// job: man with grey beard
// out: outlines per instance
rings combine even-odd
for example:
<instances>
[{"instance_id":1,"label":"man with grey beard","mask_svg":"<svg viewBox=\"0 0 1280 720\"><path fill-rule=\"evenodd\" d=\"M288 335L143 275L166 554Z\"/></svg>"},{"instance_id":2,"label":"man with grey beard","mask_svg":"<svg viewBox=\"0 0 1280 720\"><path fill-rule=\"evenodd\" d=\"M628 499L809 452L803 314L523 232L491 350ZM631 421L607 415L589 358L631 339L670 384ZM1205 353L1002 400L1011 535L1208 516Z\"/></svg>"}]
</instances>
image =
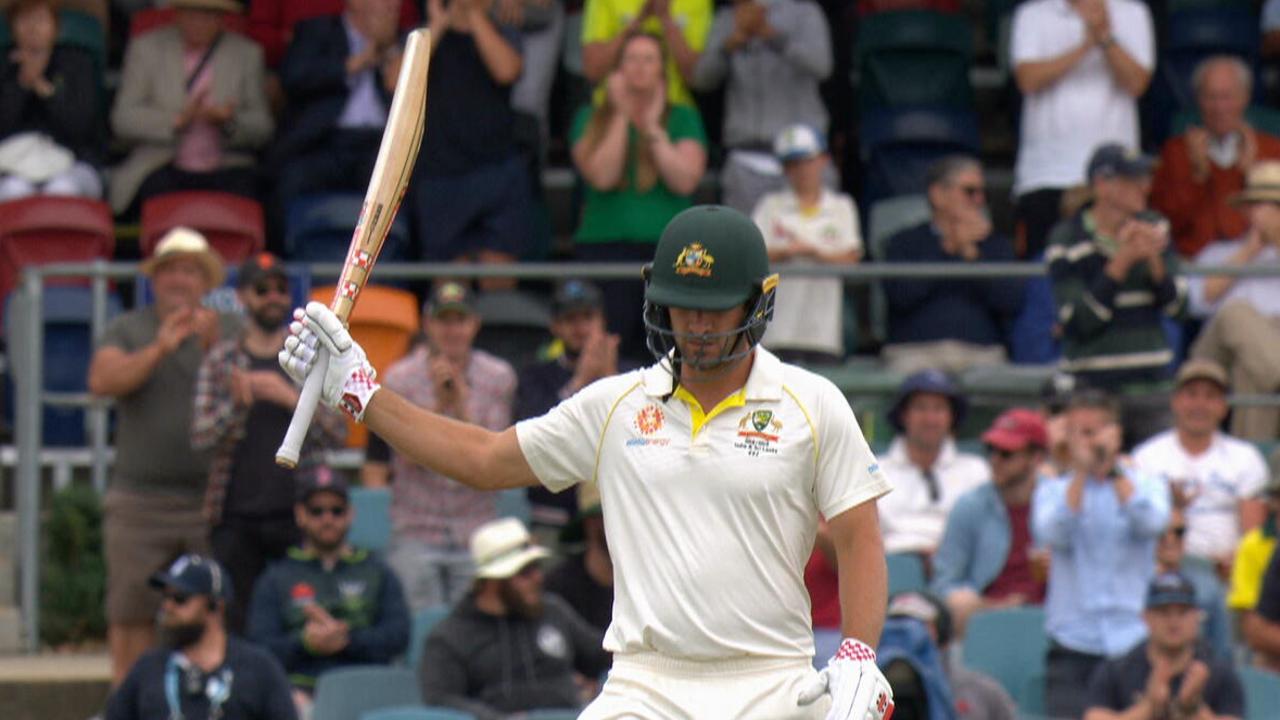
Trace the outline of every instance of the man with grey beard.
<instances>
[{"instance_id":1,"label":"man with grey beard","mask_svg":"<svg viewBox=\"0 0 1280 720\"><path fill-rule=\"evenodd\" d=\"M155 718L204 718L226 720L296 720L288 681L280 664L262 649L227 634L224 618L228 600L234 595L227 574L215 560L199 555L182 555L165 571L151 576L150 585L164 595L158 622L161 646L143 655L108 702L104 720L147 720Z\"/></svg>"},{"instance_id":2,"label":"man with grey beard","mask_svg":"<svg viewBox=\"0 0 1280 720\"><path fill-rule=\"evenodd\" d=\"M610 657L602 648L602 636L558 596L544 594L541 563L550 553L534 543L521 521L506 517L480 526L471 537L470 546L476 568L474 588L433 631L426 640L420 667L424 702L461 709L481 720L505 718L510 714L544 708L580 708L594 693L594 681L609 665Z\"/></svg>"}]
</instances>

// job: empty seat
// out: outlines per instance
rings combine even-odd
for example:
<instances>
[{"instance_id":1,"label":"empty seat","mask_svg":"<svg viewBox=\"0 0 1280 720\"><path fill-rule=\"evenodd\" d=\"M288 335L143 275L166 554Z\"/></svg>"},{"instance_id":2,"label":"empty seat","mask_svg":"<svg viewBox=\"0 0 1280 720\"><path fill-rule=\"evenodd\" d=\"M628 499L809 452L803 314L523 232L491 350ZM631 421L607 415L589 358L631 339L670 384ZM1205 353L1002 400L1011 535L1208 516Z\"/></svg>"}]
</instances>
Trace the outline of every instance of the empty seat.
<instances>
[{"instance_id":1,"label":"empty seat","mask_svg":"<svg viewBox=\"0 0 1280 720\"><path fill-rule=\"evenodd\" d=\"M353 516L347 539L352 546L374 552L380 552L389 545L391 537L391 522L389 510L391 502L391 493L389 489L375 488L353 487L349 492Z\"/></svg>"},{"instance_id":2,"label":"empty seat","mask_svg":"<svg viewBox=\"0 0 1280 720\"><path fill-rule=\"evenodd\" d=\"M363 290L348 322L351 335L365 350L370 363L382 374L393 364L408 353L412 340L420 331L419 306L416 297L406 290L376 285L368 285ZM367 430L363 424L348 421L347 447L364 447L367 439ZM328 304L334 296L334 286L313 289L311 299Z\"/></svg>"},{"instance_id":3,"label":"empty seat","mask_svg":"<svg viewBox=\"0 0 1280 720\"><path fill-rule=\"evenodd\" d=\"M927 586L924 563L920 555L913 553L891 553L886 556L889 580L889 595L909 591L925 591Z\"/></svg>"},{"instance_id":4,"label":"empty seat","mask_svg":"<svg viewBox=\"0 0 1280 720\"><path fill-rule=\"evenodd\" d=\"M972 111L931 106L923 107L869 110L863 116L860 140L860 153L864 167L864 189L861 201L864 205L890 196L925 193L925 177L929 166L942 157L957 153L977 154L979 147L977 119Z\"/></svg>"},{"instance_id":5,"label":"empty seat","mask_svg":"<svg viewBox=\"0 0 1280 720\"><path fill-rule=\"evenodd\" d=\"M974 101L968 72L973 52L972 28L968 17L923 9L876 13L865 17L859 26L855 53L861 109L929 105L971 108Z\"/></svg>"},{"instance_id":6,"label":"empty seat","mask_svg":"<svg viewBox=\"0 0 1280 720\"><path fill-rule=\"evenodd\" d=\"M83 287L52 286L46 288L43 295L44 340L41 367L44 391L58 393L87 393L87 372L94 345L91 326L92 310L91 289ZM44 406L42 437L45 446L82 446L86 443L85 414L81 408ZM14 394L10 375L6 375L5 415L12 426ZM107 320L122 312L122 306L115 294L108 294ZM5 324L12 330L19 328L10 316ZM7 303L7 313L11 315L18 306L14 303ZM17 338L10 338L9 346L14 349ZM13 361L18 364L22 360L15 354Z\"/></svg>"},{"instance_id":7,"label":"empty seat","mask_svg":"<svg viewBox=\"0 0 1280 720\"><path fill-rule=\"evenodd\" d=\"M81 198L49 196L34 196L0 204L0 298L7 297L19 279L22 267L58 262L76 262L110 258L114 250L113 220L109 206L99 201ZM50 282L67 283L75 280L59 280Z\"/></svg>"},{"instance_id":8,"label":"empty seat","mask_svg":"<svg viewBox=\"0 0 1280 720\"><path fill-rule=\"evenodd\" d=\"M1245 693L1245 720L1273 720L1277 711L1280 707L1280 675L1263 669L1251 666L1242 666L1239 670Z\"/></svg>"},{"instance_id":9,"label":"empty seat","mask_svg":"<svg viewBox=\"0 0 1280 720\"><path fill-rule=\"evenodd\" d=\"M1029 685L1038 677L1043 679L1049 642L1045 629L1045 610L1038 606L1019 607L980 611L972 616L968 622L962 650L964 666L988 674L998 681L1021 707L1032 704L1035 699L1028 696Z\"/></svg>"},{"instance_id":10,"label":"empty seat","mask_svg":"<svg viewBox=\"0 0 1280 720\"><path fill-rule=\"evenodd\" d=\"M344 262L363 204L363 196L343 193L303 196L292 202L286 213L285 252L292 259L310 262ZM412 239L407 213L397 213L378 259L389 261L401 261L411 258Z\"/></svg>"},{"instance_id":11,"label":"empty seat","mask_svg":"<svg viewBox=\"0 0 1280 720\"><path fill-rule=\"evenodd\" d=\"M407 653L407 660L409 667L418 672L423 652L425 640L430 634L433 628L451 612L451 608L446 604L422 609L413 618L410 643Z\"/></svg>"},{"instance_id":12,"label":"empty seat","mask_svg":"<svg viewBox=\"0 0 1280 720\"><path fill-rule=\"evenodd\" d=\"M230 264L238 264L253 254L263 250L265 242L263 211L261 204L251 199L229 193L209 191L183 191L163 194L150 198L143 204L141 212L141 247L144 256L150 256L163 235L174 227L183 226L194 229L204 234L211 247Z\"/></svg>"},{"instance_id":13,"label":"empty seat","mask_svg":"<svg viewBox=\"0 0 1280 720\"><path fill-rule=\"evenodd\" d=\"M360 716L359 720L474 720L474 716L455 709L431 706L407 706L405 707L387 708L364 713Z\"/></svg>"},{"instance_id":14,"label":"empty seat","mask_svg":"<svg viewBox=\"0 0 1280 720\"><path fill-rule=\"evenodd\" d=\"M311 720L349 720L362 717L364 713L377 709L421 705L418 677L408 668L379 666L359 666L335 669L324 673L317 680L314 696L314 703Z\"/></svg>"}]
</instances>

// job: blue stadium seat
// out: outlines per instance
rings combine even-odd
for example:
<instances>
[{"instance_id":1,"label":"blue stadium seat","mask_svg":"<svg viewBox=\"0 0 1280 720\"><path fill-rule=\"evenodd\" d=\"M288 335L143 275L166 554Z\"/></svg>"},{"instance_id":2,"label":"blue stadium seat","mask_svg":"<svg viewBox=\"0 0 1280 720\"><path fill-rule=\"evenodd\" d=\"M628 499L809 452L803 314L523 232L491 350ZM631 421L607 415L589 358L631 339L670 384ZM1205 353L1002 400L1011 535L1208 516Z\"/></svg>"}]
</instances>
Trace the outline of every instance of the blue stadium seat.
<instances>
[{"instance_id":1,"label":"blue stadium seat","mask_svg":"<svg viewBox=\"0 0 1280 720\"><path fill-rule=\"evenodd\" d=\"M561 709L538 709L527 712L524 716L525 720L575 720L581 714L580 710L568 708Z\"/></svg>"},{"instance_id":2,"label":"blue stadium seat","mask_svg":"<svg viewBox=\"0 0 1280 720\"><path fill-rule=\"evenodd\" d=\"M391 493L389 489L355 487L350 489L350 500L354 515L348 534L348 540L353 546L374 552L381 552L389 545L391 536L391 521L389 511L391 500Z\"/></svg>"},{"instance_id":3,"label":"blue stadium seat","mask_svg":"<svg viewBox=\"0 0 1280 720\"><path fill-rule=\"evenodd\" d=\"M1245 693L1245 720L1273 720L1280 709L1280 674L1249 666L1242 666L1239 670Z\"/></svg>"},{"instance_id":4,"label":"blue stadium seat","mask_svg":"<svg viewBox=\"0 0 1280 720\"><path fill-rule=\"evenodd\" d=\"M465 712L449 708L430 706L407 706L403 707L386 708L364 713L360 716L359 720L474 720L474 716Z\"/></svg>"},{"instance_id":5,"label":"blue stadium seat","mask_svg":"<svg viewBox=\"0 0 1280 720\"><path fill-rule=\"evenodd\" d=\"M864 169L863 193L860 202L865 206L887 197L924 193L927 168L940 158L955 153L978 154L979 136L975 112L934 106L921 107L869 110L863 114L860 136L860 154Z\"/></svg>"},{"instance_id":6,"label":"blue stadium seat","mask_svg":"<svg viewBox=\"0 0 1280 720\"><path fill-rule=\"evenodd\" d=\"M343 262L363 204L363 196L343 193L310 195L300 197L292 202L286 212L285 251L289 259L308 262ZM386 261L403 261L410 257L412 239L407 213L398 213L378 259Z\"/></svg>"},{"instance_id":7,"label":"blue stadium seat","mask_svg":"<svg viewBox=\"0 0 1280 720\"><path fill-rule=\"evenodd\" d=\"M421 699L418 679L411 669L400 667L376 666L359 666L336 669L326 672L318 678L315 690L313 711L310 720L350 720L361 717L368 712L381 709L420 705Z\"/></svg>"},{"instance_id":8,"label":"blue stadium seat","mask_svg":"<svg viewBox=\"0 0 1280 720\"><path fill-rule=\"evenodd\" d=\"M876 13L862 18L855 45L855 62L858 69L859 102L862 109L922 105L937 105L968 108L973 106L973 93L969 78L969 68L973 53L972 26L967 16L930 10L904 10Z\"/></svg>"},{"instance_id":9,"label":"blue stadium seat","mask_svg":"<svg viewBox=\"0 0 1280 720\"><path fill-rule=\"evenodd\" d=\"M1043 678L1049 641L1045 630L1045 610L1037 605L1020 607L981 611L974 614L968 622L962 649L963 660L965 667L988 674L1000 683L1021 708L1029 712L1037 712L1032 706L1041 701L1028 690L1036 677Z\"/></svg>"},{"instance_id":10,"label":"blue stadium seat","mask_svg":"<svg viewBox=\"0 0 1280 720\"><path fill-rule=\"evenodd\" d=\"M43 297L44 325L44 345L42 371L45 392L87 393L87 373L94 344L91 334L92 300L91 289L83 287L54 285L45 287ZM43 411L43 443L48 446L80 446L86 443L84 410L78 408L46 406ZM13 424L13 392L11 375L5 377L6 390L4 399L6 420ZM107 318L111 318L123 312L121 302L114 294L108 294ZM14 331L13 318L7 318L6 327ZM13 312L12 303L6 303L6 312ZM11 338L9 348L17 347Z\"/></svg>"},{"instance_id":11,"label":"blue stadium seat","mask_svg":"<svg viewBox=\"0 0 1280 720\"><path fill-rule=\"evenodd\" d=\"M425 641L434 627L450 613L451 609L447 604L423 609L414 616L412 624L410 643L406 656L407 665L416 673L419 669Z\"/></svg>"},{"instance_id":12,"label":"blue stadium seat","mask_svg":"<svg viewBox=\"0 0 1280 720\"><path fill-rule=\"evenodd\" d=\"M890 596L900 592L913 591L923 591L927 589L924 564L921 556L915 553L892 553L885 556L888 569L889 585L888 592Z\"/></svg>"}]
</instances>

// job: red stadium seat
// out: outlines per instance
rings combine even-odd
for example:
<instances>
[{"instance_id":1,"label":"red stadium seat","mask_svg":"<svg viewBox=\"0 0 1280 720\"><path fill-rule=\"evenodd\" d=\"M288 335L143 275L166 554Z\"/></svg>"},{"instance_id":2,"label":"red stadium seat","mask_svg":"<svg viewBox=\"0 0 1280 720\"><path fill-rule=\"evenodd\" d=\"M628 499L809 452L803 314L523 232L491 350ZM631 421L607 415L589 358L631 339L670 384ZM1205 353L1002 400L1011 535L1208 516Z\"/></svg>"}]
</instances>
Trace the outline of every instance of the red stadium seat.
<instances>
[{"instance_id":1,"label":"red stadium seat","mask_svg":"<svg viewBox=\"0 0 1280 720\"><path fill-rule=\"evenodd\" d=\"M21 269L27 266L59 262L85 261L110 258L114 250L114 234L111 210L105 202L81 198L53 196L34 196L0 203L0 302L7 296L17 282ZM68 279L59 282L65 284L76 281Z\"/></svg>"},{"instance_id":2,"label":"red stadium seat","mask_svg":"<svg viewBox=\"0 0 1280 720\"><path fill-rule=\"evenodd\" d=\"M174 227L184 226L200 231L227 263L235 265L252 255L264 251L265 233L262 206L254 200L228 193L207 191L184 191L153 196L143 204L141 214L141 248L143 256L150 256L163 235Z\"/></svg>"},{"instance_id":3,"label":"red stadium seat","mask_svg":"<svg viewBox=\"0 0 1280 720\"><path fill-rule=\"evenodd\" d=\"M130 21L130 39L159 28L167 26L174 23L175 9L169 6L140 9L132 14ZM227 13L224 21L226 29L242 34L247 34L248 26L248 18L242 14Z\"/></svg>"}]
</instances>

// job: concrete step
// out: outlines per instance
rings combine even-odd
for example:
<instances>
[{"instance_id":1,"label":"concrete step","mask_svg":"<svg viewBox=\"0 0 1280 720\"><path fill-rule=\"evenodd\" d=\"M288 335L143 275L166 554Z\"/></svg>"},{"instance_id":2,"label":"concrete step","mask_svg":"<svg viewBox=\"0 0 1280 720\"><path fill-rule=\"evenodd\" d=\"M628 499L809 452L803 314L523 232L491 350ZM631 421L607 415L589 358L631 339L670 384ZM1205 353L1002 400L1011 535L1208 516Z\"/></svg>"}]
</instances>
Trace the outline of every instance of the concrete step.
<instances>
[{"instance_id":1,"label":"concrete step","mask_svg":"<svg viewBox=\"0 0 1280 720\"><path fill-rule=\"evenodd\" d=\"M7 720L86 720L102 711L109 690L110 664L106 653L78 654L50 654L34 656L14 655L0 658L0 718Z\"/></svg>"}]
</instances>

